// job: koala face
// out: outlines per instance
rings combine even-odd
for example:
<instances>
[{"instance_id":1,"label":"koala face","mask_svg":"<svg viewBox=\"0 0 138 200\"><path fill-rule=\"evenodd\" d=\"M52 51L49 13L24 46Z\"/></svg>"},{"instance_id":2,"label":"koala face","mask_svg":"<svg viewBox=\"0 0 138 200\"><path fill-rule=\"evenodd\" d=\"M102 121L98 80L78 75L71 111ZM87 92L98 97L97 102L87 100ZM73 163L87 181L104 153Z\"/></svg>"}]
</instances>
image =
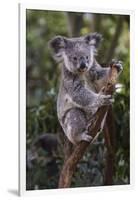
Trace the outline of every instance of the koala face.
<instances>
[{"instance_id":1,"label":"koala face","mask_svg":"<svg viewBox=\"0 0 138 200\"><path fill-rule=\"evenodd\" d=\"M93 33L79 38L66 38L61 36L57 36L52 40L51 40L50 44L54 51L56 58L58 58L58 60L63 60L64 63L66 68L73 73L82 73L87 71L92 67L94 59L95 52L101 40L101 35L97 33Z\"/></svg>"},{"instance_id":2,"label":"koala face","mask_svg":"<svg viewBox=\"0 0 138 200\"><path fill-rule=\"evenodd\" d=\"M83 41L76 41L76 39L73 41L68 41L69 45L67 45L67 46L62 53L62 55L65 65L69 71L70 71L74 73L80 72L84 72L88 70L89 70L93 63L94 53L94 49L93 49L89 46L82 40Z\"/></svg>"}]
</instances>

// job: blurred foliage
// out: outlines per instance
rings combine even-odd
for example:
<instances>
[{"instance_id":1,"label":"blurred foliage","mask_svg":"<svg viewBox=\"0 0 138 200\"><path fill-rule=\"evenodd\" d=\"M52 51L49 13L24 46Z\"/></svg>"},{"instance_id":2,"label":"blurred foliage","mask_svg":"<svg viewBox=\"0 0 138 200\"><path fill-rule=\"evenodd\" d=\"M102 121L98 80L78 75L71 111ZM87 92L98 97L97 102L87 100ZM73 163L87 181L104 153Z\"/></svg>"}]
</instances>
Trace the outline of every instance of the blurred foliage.
<instances>
[{"instance_id":1,"label":"blurred foliage","mask_svg":"<svg viewBox=\"0 0 138 200\"><path fill-rule=\"evenodd\" d=\"M60 75L60 65L55 63L48 47L48 42L54 35L74 36L83 35L92 32L99 32L103 34L104 40L98 52L97 59L100 63L107 63L111 61L111 58L116 58L123 61L124 70L120 77L121 89L118 89L115 95L115 102L113 107L115 116L116 134L116 150L115 171L114 184L129 184L129 165L130 167L129 158L129 132L129 86L130 82L129 71L129 16L102 14L57 12L52 11L27 10L26 13L26 74L27 103L26 134L27 139L26 143L27 151L27 167L26 186L27 190L53 188L57 188L59 173L63 163L63 158L62 145L58 145L57 151L53 152L50 155L44 145L40 146L34 150L34 141L44 133L54 133L56 138L61 131L56 112L56 102L59 85ZM103 174L106 150L102 134L92 147L90 147L79 164L72 182L72 187L89 186L103 185Z\"/></svg>"}]
</instances>

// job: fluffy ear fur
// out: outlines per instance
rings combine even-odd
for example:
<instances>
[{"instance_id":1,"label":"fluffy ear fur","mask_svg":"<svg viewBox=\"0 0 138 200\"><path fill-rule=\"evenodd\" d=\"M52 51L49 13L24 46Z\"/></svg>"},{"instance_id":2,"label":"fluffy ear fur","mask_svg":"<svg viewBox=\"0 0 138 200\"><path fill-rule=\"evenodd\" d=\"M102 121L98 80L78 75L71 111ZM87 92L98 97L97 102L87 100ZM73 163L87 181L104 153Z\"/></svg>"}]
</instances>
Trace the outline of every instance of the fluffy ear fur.
<instances>
[{"instance_id":1,"label":"fluffy ear fur","mask_svg":"<svg viewBox=\"0 0 138 200\"><path fill-rule=\"evenodd\" d=\"M49 45L53 50L55 54L58 54L60 50L65 48L65 41L66 39L64 37L60 36L55 36L49 43Z\"/></svg>"},{"instance_id":2,"label":"fluffy ear fur","mask_svg":"<svg viewBox=\"0 0 138 200\"><path fill-rule=\"evenodd\" d=\"M89 34L86 36L84 38L87 44L88 44L95 47L96 48L98 48L99 45L102 40L103 39L101 34L97 33L91 33L93 34Z\"/></svg>"}]
</instances>

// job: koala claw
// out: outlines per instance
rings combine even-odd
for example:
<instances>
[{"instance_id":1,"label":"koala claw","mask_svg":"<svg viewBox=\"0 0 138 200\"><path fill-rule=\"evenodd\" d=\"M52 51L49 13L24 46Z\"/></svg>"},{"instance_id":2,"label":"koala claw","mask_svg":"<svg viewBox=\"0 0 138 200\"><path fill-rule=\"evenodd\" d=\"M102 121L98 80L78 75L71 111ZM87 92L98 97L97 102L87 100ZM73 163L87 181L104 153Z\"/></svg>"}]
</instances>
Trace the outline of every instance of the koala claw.
<instances>
[{"instance_id":1,"label":"koala claw","mask_svg":"<svg viewBox=\"0 0 138 200\"><path fill-rule=\"evenodd\" d=\"M123 70L122 61L118 61L114 59L113 59L110 65L111 68L112 66L116 67L117 71L120 72Z\"/></svg>"},{"instance_id":2,"label":"koala claw","mask_svg":"<svg viewBox=\"0 0 138 200\"><path fill-rule=\"evenodd\" d=\"M114 100L111 95L99 95L98 99L100 106L107 105L109 105L113 103L114 101Z\"/></svg>"}]
</instances>

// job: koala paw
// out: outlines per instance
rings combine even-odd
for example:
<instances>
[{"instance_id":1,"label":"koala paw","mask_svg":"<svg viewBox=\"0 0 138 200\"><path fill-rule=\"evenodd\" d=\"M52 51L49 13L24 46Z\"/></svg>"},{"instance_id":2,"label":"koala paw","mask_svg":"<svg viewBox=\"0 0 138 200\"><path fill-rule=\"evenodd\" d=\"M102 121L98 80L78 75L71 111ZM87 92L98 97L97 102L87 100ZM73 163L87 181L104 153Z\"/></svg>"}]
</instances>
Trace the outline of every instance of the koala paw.
<instances>
[{"instance_id":1,"label":"koala paw","mask_svg":"<svg viewBox=\"0 0 138 200\"><path fill-rule=\"evenodd\" d=\"M99 94L97 102L98 102L99 106L110 105L114 102L114 100L111 95L105 95Z\"/></svg>"},{"instance_id":2,"label":"koala paw","mask_svg":"<svg viewBox=\"0 0 138 200\"><path fill-rule=\"evenodd\" d=\"M88 132L87 131L85 132L81 135L81 140L88 142L91 142L92 138L92 136L88 135Z\"/></svg>"},{"instance_id":3,"label":"koala paw","mask_svg":"<svg viewBox=\"0 0 138 200\"><path fill-rule=\"evenodd\" d=\"M122 63L123 62L119 61L116 60L114 58L110 64L111 69L112 67L116 67L116 68L119 74L123 69Z\"/></svg>"}]
</instances>

